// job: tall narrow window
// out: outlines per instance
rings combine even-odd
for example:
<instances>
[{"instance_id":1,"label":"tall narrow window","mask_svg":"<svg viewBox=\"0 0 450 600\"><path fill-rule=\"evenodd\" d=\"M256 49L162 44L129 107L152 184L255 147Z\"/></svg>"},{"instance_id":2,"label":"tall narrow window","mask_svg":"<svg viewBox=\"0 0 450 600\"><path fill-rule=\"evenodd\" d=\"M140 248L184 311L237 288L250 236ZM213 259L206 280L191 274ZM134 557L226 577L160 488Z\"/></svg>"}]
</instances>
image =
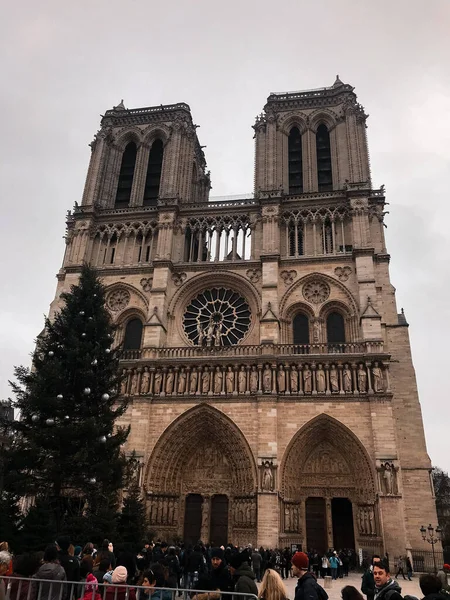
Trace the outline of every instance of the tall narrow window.
<instances>
[{"instance_id":1,"label":"tall narrow window","mask_svg":"<svg viewBox=\"0 0 450 600\"><path fill-rule=\"evenodd\" d=\"M115 202L115 207L124 207L128 206L130 201L137 154L137 148L134 142L130 142L126 147L123 154Z\"/></svg>"},{"instance_id":2,"label":"tall narrow window","mask_svg":"<svg viewBox=\"0 0 450 600\"><path fill-rule=\"evenodd\" d=\"M330 136L326 125L322 124L317 128L316 139L317 169L318 171L318 191L332 191L332 176L331 155Z\"/></svg>"},{"instance_id":3,"label":"tall narrow window","mask_svg":"<svg viewBox=\"0 0 450 600\"><path fill-rule=\"evenodd\" d=\"M159 194L163 157L164 150L162 141L159 139L154 141L150 150L144 193L144 200L143 202L144 206L156 205Z\"/></svg>"},{"instance_id":4,"label":"tall narrow window","mask_svg":"<svg viewBox=\"0 0 450 600\"><path fill-rule=\"evenodd\" d=\"M307 316L303 313L299 313L294 317L293 324L293 336L294 344L309 345L309 321Z\"/></svg>"},{"instance_id":5,"label":"tall narrow window","mask_svg":"<svg viewBox=\"0 0 450 600\"><path fill-rule=\"evenodd\" d=\"M333 230L331 221L327 218L322 224L322 229L321 233L322 239L322 250L323 254L332 254L334 250Z\"/></svg>"},{"instance_id":6,"label":"tall narrow window","mask_svg":"<svg viewBox=\"0 0 450 600\"><path fill-rule=\"evenodd\" d=\"M302 155L302 141L300 132L297 127L293 127L290 132L288 140L288 157L289 179L289 194L299 194L303 193L303 178Z\"/></svg>"},{"instance_id":7,"label":"tall narrow window","mask_svg":"<svg viewBox=\"0 0 450 600\"><path fill-rule=\"evenodd\" d=\"M328 344L340 344L345 343L345 328L344 319L340 313L336 312L331 312L327 318L327 338Z\"/></svg>"},{"instance_id":8,"label":"tall narrow window","mask_svg":"<svg viewBox=\"0 0 450 600\"><path fill-rule=\"evenodd\" d=\"M288 229L289 241L289 256L300 256L304 254L303 233L303 224L291 222Z\"/></svg>"},{"instance_id":9,"label":"tall narrow window","mask_svg":"<svg viewBox=\"0 0 450 600\"><path fill-rule=\"evenodd\" d=\"M123 348L124 350L137 349L141 348L143 325L141 320L137 318L133 318L127 323L125 332Z\"/></svg>"}]
</instances>

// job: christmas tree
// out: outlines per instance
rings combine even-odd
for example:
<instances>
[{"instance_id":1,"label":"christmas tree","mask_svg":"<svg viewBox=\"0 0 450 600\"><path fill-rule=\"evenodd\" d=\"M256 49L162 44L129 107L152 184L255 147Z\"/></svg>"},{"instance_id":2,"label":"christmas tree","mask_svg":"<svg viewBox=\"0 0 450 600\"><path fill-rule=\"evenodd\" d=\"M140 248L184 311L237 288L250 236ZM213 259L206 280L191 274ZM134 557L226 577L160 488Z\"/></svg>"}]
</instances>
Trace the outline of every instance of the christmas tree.
<instances>
[{"instance_id":1,"label":"christmas tree","mask_svg":"<svg viewBox=\"0 0 450 600\"><path fill-rule=\"evenodd\" d=\"M146 513L145 503L142 497L139 482L139 474L140 466L134 452L129 458L127 479L128 485L127 494L124 500L122 510L118 517L118 536L121 542L136 544L144 541L148 532L148 525Z\"/></svg>"},{"instance_id":2,"label":"christmas tree","mask_svg":"<svg viewBox=\"0 0 450 600\"><path fill-rule=\"evenodd\" d=\"M84 266L78 284L61 295L64 304L53 320L46 319L44 332L37 340L32 369L18 367L14 370L17 382L11 384L15 397L13 405L20 415L19 419L9 424L13 434L13 441L4 452L5 473L4 486L11 493L35 498L38 504L49 506L55 532L60 532L73 519L78 519L92 510L116 501L118 491L123 485L126 461L121 448L128 436L129 428L115 427L116 421L126 411L126 401L119 397L120 381L118 351L111 348L114 331L105 303L105 290L92 267Z\"/></svg>"}]
</instances>

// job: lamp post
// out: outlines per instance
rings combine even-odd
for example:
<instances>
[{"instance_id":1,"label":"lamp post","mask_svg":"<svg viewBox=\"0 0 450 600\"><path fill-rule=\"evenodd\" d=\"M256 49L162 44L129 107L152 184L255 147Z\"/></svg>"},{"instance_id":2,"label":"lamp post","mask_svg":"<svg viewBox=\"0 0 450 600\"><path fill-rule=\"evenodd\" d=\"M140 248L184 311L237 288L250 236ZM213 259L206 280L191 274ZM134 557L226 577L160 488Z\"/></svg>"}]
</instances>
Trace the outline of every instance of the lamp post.
<instances>
[{"instance_id":1,"label":"lamp post","mask_svg":"<svg viewBox=\"0 0 450 600\"><path fill-rule=\"evenodd\" d=\"M430 524L426 529L423 525L420 529L421 534L423 540L428 542L432 547L432 552L434 568L434 573L437 574L436 562L434 545L441 541L441 529L439 525L435 528Z\"/></svg>"}]
</instances>

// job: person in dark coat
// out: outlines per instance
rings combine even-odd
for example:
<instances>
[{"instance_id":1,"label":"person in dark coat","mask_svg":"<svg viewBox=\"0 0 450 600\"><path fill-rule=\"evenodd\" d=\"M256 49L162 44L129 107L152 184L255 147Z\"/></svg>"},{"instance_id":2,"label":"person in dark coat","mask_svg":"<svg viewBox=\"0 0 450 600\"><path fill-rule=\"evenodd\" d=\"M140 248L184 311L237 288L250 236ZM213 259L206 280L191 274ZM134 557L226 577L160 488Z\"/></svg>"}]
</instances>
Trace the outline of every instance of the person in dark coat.
<instances>
[{"instance_id":1,"label":"person in dark coat","mask_svg":"<svg viewBox=\"0 0 450 600\"><path fill-rule=\"evenodd\" d=\"M71 544L70 538L67 536L62 536L57 539L58 553L58 558L61 565L64 569L66 574L67 581L76 582L80 581L80 564L77 558L74 556L69 555L69 548Z\"/></svg>"},{"instance_id":2,"label":"person in dark coat","mask_svg":"<svg viewBox=\"0 0 450 600\"><path fill-rule=\"evenodd\" d=\"M313 573L309 572L309 561L307 555L303 552L296 552L291 559L293 575L298 578L298 580L295 592L295 600L327 600L328 596L323 588L318 583Z\"/></svg>"},{"instance_id":3,"label":"person in dark coat","mask_svg":"<svg viewBox=\"0 0 450 600\"><path fill-rule=\"evenodd\" d=\"M448 594L442 592L442 583L440 579L437 575L431 574L424 574L420 576L419 583L421 590L425 597L421 600L444 600L444 598L448 598Z\"/></svg>"},{"instance_id":4,"label":"person in dark coat","mask_svg":"<svg viewBox=\"0 0 450 600\"><path fill-rule=\"evenodd\" d=\"M398 584L397 581L392 579L389 570L387 563L384 560L374 564L373 572L375 584L375 600L403 600L401 593L401 588Z\"/></svg>"},{"instance_id":5,"label":"person in dark coat","mask_svg":"<svg viewBox=\"0 0 450 600\"><path fill-rule=\"evenodd\" d=\"M230 572L235 584L234 591L240 594L247 594L258 595L258 589L255 580L255 575L250 566L250 556L248 551L246 550L234 555L230 558L229 567ZM241 600L241 595L236 599Z\"/></svg>"},{"instance_id":6,"label":"person in dark coat","mask_svg":"<svg viewBox=\"0 0 450 600\"><path fill-rule=\"evenodd\" d=\"M231 578L230 573L227 568L224 561L224 551L220 548L213 548L210 553L211 555L211 570L209 574L206 573L200 576L197 583L195 584L195 588L199 590L211 590L207 593L198 593L194 595L195 600L220 600L221 594L220 592L230 592L234 590L234 584Z\"/></svg>"}]
</instances>

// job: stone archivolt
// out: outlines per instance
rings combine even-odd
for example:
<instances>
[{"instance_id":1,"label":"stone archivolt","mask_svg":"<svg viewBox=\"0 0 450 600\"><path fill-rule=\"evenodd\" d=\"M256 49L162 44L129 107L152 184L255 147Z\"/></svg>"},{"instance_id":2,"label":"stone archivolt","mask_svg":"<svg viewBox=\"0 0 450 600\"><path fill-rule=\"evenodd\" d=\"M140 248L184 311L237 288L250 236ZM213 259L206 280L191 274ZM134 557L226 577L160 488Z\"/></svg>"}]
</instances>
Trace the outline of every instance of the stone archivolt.
<instances>
[{"instance_id":1,"label":"stone archivolt","mask_svg":"<svg viewBox=\"0 0 450 600\"><path fill-rule=\"evenodd\" d=\"M291 441L283 458L281 470L281 492L285 501L297 501L310 496L339 497L343 491L343 496L358 504L373 504L375 500L375 480L371 462L363 445L347 427L335 419L327 415L320 415L301 428Z\"/></svg>"}]
</instances>

